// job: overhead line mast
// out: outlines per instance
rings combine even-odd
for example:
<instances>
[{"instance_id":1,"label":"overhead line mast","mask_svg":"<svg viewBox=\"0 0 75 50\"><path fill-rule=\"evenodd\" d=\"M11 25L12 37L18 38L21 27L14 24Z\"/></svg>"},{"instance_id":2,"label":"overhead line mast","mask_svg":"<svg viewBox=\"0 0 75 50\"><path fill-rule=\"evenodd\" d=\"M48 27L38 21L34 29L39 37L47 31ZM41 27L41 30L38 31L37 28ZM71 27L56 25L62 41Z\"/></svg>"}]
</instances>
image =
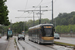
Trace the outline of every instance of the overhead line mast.
<instances>
[{"instance_id":1,"label":"overhead line mast","mask_svg":"<svg viewBox=\"0 0 75 50\"><path fill-rule=\"evenodd\" d=\"M19 11L30 12L30 11L33 12L33 27L34 25L34 11L40 11L40 17L39 24L41 24L41 11L52 11L50 10L41 10L41 5L40 8L39 6L40 10L17 10ZM46 7L48 6L43 6ZM35 7L34 5L33 7Z\"/></svg>"},{"instance_id":2,"label":"overhead line mast","mask_svg":"<svg viewBox=\"0 0 75 50\"><path fill-rule=\"evenodd\" d=\"M53 23L53 0L52 1L52 25Z\"/></svg>"},{"instance_id":3,"label":"overhead line mast","mask_svg":"<svg viewBox=\"0 0 75 50\"><path fill-rule=\"evenodd\" d=\"M47 10L41 10L42 7L49 7L47 6L39 6L40 10L38 11L40 11L40 15L39 24L41 24L41 11L49 11ZM33 6L34 9L36 6Z\"/></svg>"}]
</instances>

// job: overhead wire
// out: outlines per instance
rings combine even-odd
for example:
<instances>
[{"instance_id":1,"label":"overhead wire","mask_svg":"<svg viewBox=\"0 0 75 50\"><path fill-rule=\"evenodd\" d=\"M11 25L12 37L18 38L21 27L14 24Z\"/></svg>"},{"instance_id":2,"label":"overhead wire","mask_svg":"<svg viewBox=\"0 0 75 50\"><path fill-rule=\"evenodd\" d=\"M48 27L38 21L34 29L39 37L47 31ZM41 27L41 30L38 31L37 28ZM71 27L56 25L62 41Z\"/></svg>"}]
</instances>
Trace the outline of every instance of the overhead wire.
<instances>
[{"instance_id":1,"label":"overhead wire","mask_svg":"<svg viewBox=\"0 0 75 50\"><path fill-rule=\"evenodd\" d=\"M51 5L49 7L53 6L51 4L50 3L53 3L51 1L46 3L48 4L48 3ZM43 1L44 0L40 0L42 1L36 6L38 7ZM55 0L54 3L57 1L58 0ZM29 13L28 17L30 15ZM36 8L35 6L35 8L34 11ZM46 4L45 2L44 4Z\"/></svg>"},{"instance_id":2,"label":"overhead wire","mask_svg":"<svg viewBox=\"0 0 75 50\"><path fill-rule=\"evenodd\" d=\"M36 6L38 7L43 1L44 0L40 0L42 1ZM36 9L35 7L34 11Z\"/></svg>"},{"instance_id":3,"label":"overhead wire","mask_svg":"<svg viewBox=\"0 0 75 50\"><path fill-rule=\"evenodd\" d=\"M37 5L39 6L43 1L44 0L40 0L42 1Z\"/></svg>"},{"instance_id":4,"label":"overhead wire","mask_svg":"<svg viewBox=\"0 0 75 50\"><path fill-rule=\"evenodd\" d=\"M44 1L42 0L41 1L37 6L37 7L41 5L40 4ZM34 11L36 9L35 7ZM39 19L38 15L37 16Z\"/></svg>"},{"instance_id":5,"label":"overhead wire","mask_svg":"<svg viewBox=\"0 0 75 50\"><path fill-rule=\"evenodd\" d=\"M38 7L43 1L44 0L40 0L42 1L36 6ZM25 10L26 9L28 1L28 0L26 2ZM49 8L51 6L50 4ZM34 11L36 9L35 7ZM30 15L29 13L28 17ZM21 15L22 16L24 13ZM56 3L56 0L55 1Z\"/></svg>"},{"instance_id":6,"label":"overhead wire","mask_svg":"<svg viewBox=\"0 0 75 50\"><path fill-rule=\"evenodd\" d=\"M50 4L48 7L48 8L52 6L51 3L52 5L52 1L44 3L41 5L46 4ZM57 1L58 0L55 0L54 3ZM42 1L41 0L41 2L42 2ZM40 2L40 4L41 4L41 3ZM38 16L38 15L37 14L37 16Z\"/></svg>"},{"instance_id":7,"label":"overhead wire","mask_svg":"<svg viewBox=\"0 0 75 50\"><path fill-rule=\"evenodd\" d=\"M28 0L26 0L25 10L26 10L28 2ZM36 6L38 7L43 1L44 0L40 0L42 1ZM58 0L53 1L56 2ZM22 16L25 12L21 15ZM48 1L47 5L49 3ZM50 4L49 8L51 6ZM35 7L34 11L36 9ZM30 15L29 13L28 17Z\"/></svg>"},{"instance_id":8,"label":"overhead wire","mask_svg":"<svg viewBox=\"0 0 75 50\"><path fill-rule=\"evenodd\" d=\"M44 0L40 0L42 1L36 6L38 7L43 1ZM25 10L26 9L28 1L28 0L26 2ZM49 8L51 6L50 4ZM36 9L35 7L34 11ZM30 15L29 13L28 17ZM21 15L22 16L24 13ZM50 3L49 1L48 3Z\"/></svg>"},{"instance_id":9,"label":"overhead wire","mask_svg":"<svg viewBox=\"0 0 75 50\"><path fill-rule=\"evenodd\" d=\"M26 0L25 10L26 10L28 2L28 0ZM25 12L23 12L23 13L20 17L23 15L24 15Z\"/></svg>"},{"instance_id":10,"label":"overhead wire","mask_svg":"<svg viewBox=\"0 0 75 50\"><path fill-rule=\"evenodd\" d=\"M25 9L26 9L28 1L28 0L26 2Z\"/></svg>"},{"instance_id":11,"label":"overhead wire","mask_svg":"<svg viewBox=\"0 0 75 50\"><path fill-rule=\"evenodd\" d=\"M38 7L43 1L44 0L40 0L42 1L36 6ZM35 7L34 11L36 9ZM27 15L30 16L30 15L31 14Z\"/></svg>"}]
</instances>

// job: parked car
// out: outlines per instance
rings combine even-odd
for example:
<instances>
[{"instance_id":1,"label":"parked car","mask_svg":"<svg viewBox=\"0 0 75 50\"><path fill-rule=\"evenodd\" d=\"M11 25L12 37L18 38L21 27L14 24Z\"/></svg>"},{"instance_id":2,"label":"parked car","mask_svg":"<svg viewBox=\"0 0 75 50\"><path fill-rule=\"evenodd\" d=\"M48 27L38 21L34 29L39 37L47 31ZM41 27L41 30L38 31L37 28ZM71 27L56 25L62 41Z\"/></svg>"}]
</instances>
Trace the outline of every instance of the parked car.
<instances>
[{"instance_id":1,"label":"parked car","mask_svg":"<svg viewBox=\"0 0 75 50\"><path fill-rule=\"evenodd\" d=\"M60 37L58 33L54 33L54 39L60 39Z\"/></svg>"},{"instance_id":2,"label":"parked car","mask_svg":"<svg viewBox=\"0 0 75 50\"><path fill-rule=\"evenodd\" d=\"M25 40L25 38L24 34L18 34L18 40Z\"/></svg>"}]
</instances>

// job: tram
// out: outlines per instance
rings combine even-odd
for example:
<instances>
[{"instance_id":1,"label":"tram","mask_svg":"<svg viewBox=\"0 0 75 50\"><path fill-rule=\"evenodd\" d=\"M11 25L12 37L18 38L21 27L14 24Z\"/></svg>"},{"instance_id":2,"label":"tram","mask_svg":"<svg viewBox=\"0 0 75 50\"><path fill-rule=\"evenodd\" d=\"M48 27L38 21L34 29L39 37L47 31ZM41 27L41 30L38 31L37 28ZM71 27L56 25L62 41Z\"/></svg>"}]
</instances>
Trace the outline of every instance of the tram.
<instances>
[{"instance_id":1,"label":"tram","mask_svg":"<svg viewBox=\"0 0 75 50\"><path fill-rule=\"evenodd\" d=\"M28 36L29 41L37 42L39 44L44 43L48 43L53 44L54 42L54 30L55 30L53 26L53 24L40 24L29 28L28 30L28 34L29 38Z\"/></svg>"}]
</instances>

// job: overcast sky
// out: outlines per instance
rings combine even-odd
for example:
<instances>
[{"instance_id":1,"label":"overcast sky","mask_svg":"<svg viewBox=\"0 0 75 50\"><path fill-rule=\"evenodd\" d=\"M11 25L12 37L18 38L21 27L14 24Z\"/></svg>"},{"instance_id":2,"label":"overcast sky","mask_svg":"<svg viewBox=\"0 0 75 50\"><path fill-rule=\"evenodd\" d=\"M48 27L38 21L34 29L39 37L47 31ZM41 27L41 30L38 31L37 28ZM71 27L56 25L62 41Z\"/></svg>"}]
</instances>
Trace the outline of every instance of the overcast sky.
<instances>
[{"instance_id":1,"label":"overcast sky","mask_svg":"<svg viewBox=\"0 0 75 50\"><path fill-rule=\"evenodd\" d=\"M51 2L52 0L43 0L43 1L42 0L7 0L6 5L8 6L9 14L8 16L10 21L12 20L12 23L19 22L19 21L27 21L31 19L32 20L32 18L15 18L15 17L32 17L32 12L27 13L27 12L24 13L24 12L20 12L18 10L32 10L33 9L34 10L35 9L35 10L39 10L39 8L37 7L36 9L35 8L33 8L33 6L40 6L41 5L41 6L49 6L46 8L46 7L42 7L41 9L43 9L43 10L51 10L52 6L51 5L53 4ZM53 18L57 17L59 13L64 13L65 12L65 13L70 13L70 12L75 11L75 0L54 0L54 17ZM47 18L51 20L52 19L52 15L51 15L52 14L51 11L45 11L45 12L42 12L42 18ZM39 14L38 15L36 14L37 12L35 12L35 15L36 17L35 20L39 19ZM42 2L41 2L42 1ZM41 3L41 4L40 4ZM39 12L39 11L38 11ZM38 17L38 18L37 18Z\"/></svg>"}]
</instances>

